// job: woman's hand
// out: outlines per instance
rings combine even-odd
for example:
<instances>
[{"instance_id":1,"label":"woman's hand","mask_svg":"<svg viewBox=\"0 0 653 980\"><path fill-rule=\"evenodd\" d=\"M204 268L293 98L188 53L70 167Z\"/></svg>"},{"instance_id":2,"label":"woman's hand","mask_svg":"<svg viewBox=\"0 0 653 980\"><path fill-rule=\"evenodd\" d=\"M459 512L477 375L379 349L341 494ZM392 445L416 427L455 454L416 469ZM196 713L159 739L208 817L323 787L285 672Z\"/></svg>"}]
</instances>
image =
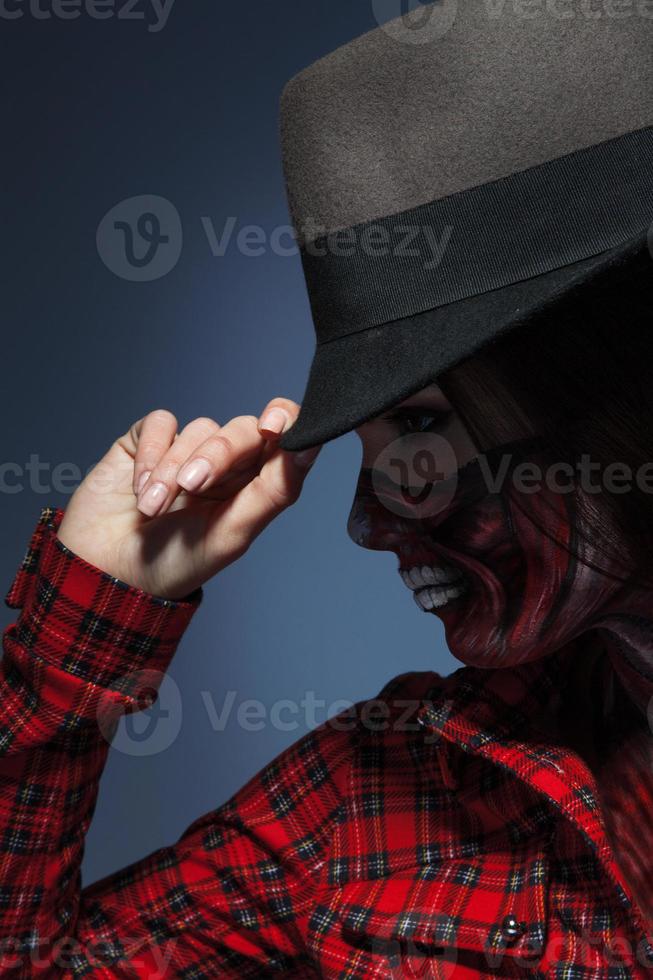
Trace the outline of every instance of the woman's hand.
<instances>
[{"instance_id":1,"label":"woman's hand","mask_svg":"<svg viewBox=\"0 0 653 980\"><path fill-rule=\"evenodd\" d=\"M273 518L297 500L312 459L286 452L276 446L277 437L295 421L300 406L288 399L274 398L267 406L260 420L251 415L234 418L222 426L210 418L196 418L179 432L176 417L166 409L151 411L115 441L101 461L89 473L71 497L58 530L58 538L77 555L116 578L156 596L180 600L244 554L252 542ZM284 426L279 432L262 424L272 409L282 412L277 418ZM320 447L307 451L315 458Z\"/></svg>"}]
</instances>

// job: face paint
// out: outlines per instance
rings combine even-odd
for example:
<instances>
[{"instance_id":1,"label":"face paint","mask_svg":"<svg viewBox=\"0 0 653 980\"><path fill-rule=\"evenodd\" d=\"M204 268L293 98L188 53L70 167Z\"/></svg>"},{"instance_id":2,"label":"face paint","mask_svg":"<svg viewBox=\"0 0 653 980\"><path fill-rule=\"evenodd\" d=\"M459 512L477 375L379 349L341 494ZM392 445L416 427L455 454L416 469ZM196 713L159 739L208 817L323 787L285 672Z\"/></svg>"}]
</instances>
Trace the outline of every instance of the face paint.
<instances>
[{"instance_id":1,"label":"face paint","mask_svg":"<svg viewBox=\"0 0 653 980\"><path fill-rule=\"evenodd\" d=\"M348 523L348 534L363 548L394 551L399 559L399 571L421 610L437 615L444 623L448 648L464 664L488 667L511 666L550 654L590 628L606 630L615 652L625 643L633 662L653 673L653 623L649 609L651 596L630 588L609 576L623 574L622 568L610 564L588 530L584 534L575 511L580 487L565 491L543 479L535 492L525 492L512 478L515 464L527 460L539 464L542 474L548 470L544 458L538 456L539 439L533 437L505 444L469 461L456 472L456 491L447 506L429 517L410 507L411 495L383 475L375 476L372 467L362 467ZM491 480L507 457L510 462L501 488L492 487Z\"/></svg>"}]
</instances>

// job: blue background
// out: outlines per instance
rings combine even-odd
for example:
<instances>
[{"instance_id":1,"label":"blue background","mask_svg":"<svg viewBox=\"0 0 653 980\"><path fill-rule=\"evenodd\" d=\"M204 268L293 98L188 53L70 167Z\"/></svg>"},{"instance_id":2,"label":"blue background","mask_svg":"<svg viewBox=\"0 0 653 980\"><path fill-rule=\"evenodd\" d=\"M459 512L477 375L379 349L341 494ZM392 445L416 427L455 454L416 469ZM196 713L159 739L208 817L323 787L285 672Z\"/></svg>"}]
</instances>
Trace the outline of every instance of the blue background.
<instances>
[{"instance_id":1,"label":"blue background","mask_svg":"<svg viewBox=\"0 0 653 980\"><path fill-rule=\"evenodd\" d=\"M372 3L347 0L258 0L245 4L177 0L165 27L156 33L143 20L37 19L24 8L24 17L0 23L5 50L2 61L4 142L4 342L2 459L24 468L34 453L43 464L40 489L29 476L6 478L16 492L3 485L2 557L4 582L9 586L42 505L66 506L69 495L52 487L52 467L68 461L85 472L132 422L154 408L169 408L182 426L199 414L224 422L236 414L259 414L269 399L280 394L301 401L315 342L299 259L265 250L259 258L246 255L232 244L223 257L213 256L201 219L210 218L219 235L228 216L270 231L288 222L278 143L278 97L286 80L312 61L377 24ZM326 703L314 718L318 724L348 701L374 696L389 678L407 669L449 671L459 665L446 649L440 621L420 612L397 574L394 554L360 550L345 532L361 459L360 440L353 432L324 446L298 503L272 523L241 560L206 584L204 603L191 624L169 671L179 696L179 731L169 747L148 755L112 747L83 861L84 885L177 839L189 822L226 800L251 776L312 725L304 712L282 714L286 727L266 721L255 730L238 722L237 708L249 699L259 699L267 710L281 698L298 703L309 692ZM96 232L102 217L119 202L148 193L173 202L183 221L183 251L173 271L154 282L130 282L112 273L97 253ZM207 703L220 712L230 691L233 709L222 729L213 725ZM4 627L17 615L3 605Z\"/></svg>"}]
</instances>

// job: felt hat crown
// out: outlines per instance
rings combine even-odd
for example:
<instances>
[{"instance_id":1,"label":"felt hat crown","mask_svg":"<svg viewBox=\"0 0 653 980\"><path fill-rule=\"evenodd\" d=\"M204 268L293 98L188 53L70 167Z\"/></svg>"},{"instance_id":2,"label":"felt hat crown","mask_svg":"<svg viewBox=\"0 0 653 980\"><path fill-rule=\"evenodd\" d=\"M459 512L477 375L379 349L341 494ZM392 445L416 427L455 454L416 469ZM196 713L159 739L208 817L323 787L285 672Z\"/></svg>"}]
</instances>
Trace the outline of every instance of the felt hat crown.
<instances>
[{"instance_id":1,"label":"felt hat crown","mask_svg":"<svg viewBox=\"0 0 653 980\"><path fill-rule=\"evenodd\" d=\"M586 288L619 264L640 268L653 215L653 0L439 0L383 24L307 67L287 83L281 97L281 146L289 206L300 249L317 341L299 417L280 442L283 449L296 450L334 439L415 392L489 341L548 307L552 314L571 292Z\"/></svg>"}]
</instances>

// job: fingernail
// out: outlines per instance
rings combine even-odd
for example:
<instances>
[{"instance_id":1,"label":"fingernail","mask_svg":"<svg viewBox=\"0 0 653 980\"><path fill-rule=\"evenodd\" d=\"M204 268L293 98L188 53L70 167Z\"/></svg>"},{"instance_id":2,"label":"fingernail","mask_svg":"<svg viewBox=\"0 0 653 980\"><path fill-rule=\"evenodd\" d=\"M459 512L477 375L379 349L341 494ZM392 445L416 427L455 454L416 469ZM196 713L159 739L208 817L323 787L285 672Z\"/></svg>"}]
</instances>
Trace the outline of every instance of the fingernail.
<instances>
[{"instance_id":1,"label":"fingernail","mask_svg":"<svg viewBox=\"0 0 653 980\"><path fill-rule=\"evenodd\" d=\"M293 453L293 456L296 464L301 468L307 468L313 463L321 448L321 445L315 446L302 451Z\"/></svg>"},{"instance_id":2,"label":"fingernail","mask_svg":"<svg viewBox=\"0 0 653 980\"><path fill-rule=\"evenodd\" d=\"M260 428L268 430L277 433L281 433L286 423L289 419L288 415L283 409L277 408L272 408L264 415L260 421Z\"/></svg>"},{"instance_id":3,"label":"fingernail","mask_svg":"<svg viewBox=\"0 0 653 980\"><path fill-rule=\"evenodd\" d=\"M138 499L138 509L148 516L154 516L161 508L167 496L167 487L162 483L155 483L146 491L142 498Z\"/></svg>"},{"instance_id":4,"label":"fingernail","mask_svg":"<svg viewBox=\"0 0 653 980\"><path fill-rule=\"evenodd\" d=\"M139 478L136 490L136 495L140 494L143 487L152 472L148 470L143 472Z\"/></svg>"},{"instance_id":5,"label":"fingernail","mask_svg":"<svg viewBox=\"0 0 653 980\"><path fill-rule=\"evenodd\" d=\"M197 459L183 466L177 477L177 482L185 489L191 492L197 490L205 481L210 474L211 469L210 464L206 459Z\"/></svg>"}]
</instances>

